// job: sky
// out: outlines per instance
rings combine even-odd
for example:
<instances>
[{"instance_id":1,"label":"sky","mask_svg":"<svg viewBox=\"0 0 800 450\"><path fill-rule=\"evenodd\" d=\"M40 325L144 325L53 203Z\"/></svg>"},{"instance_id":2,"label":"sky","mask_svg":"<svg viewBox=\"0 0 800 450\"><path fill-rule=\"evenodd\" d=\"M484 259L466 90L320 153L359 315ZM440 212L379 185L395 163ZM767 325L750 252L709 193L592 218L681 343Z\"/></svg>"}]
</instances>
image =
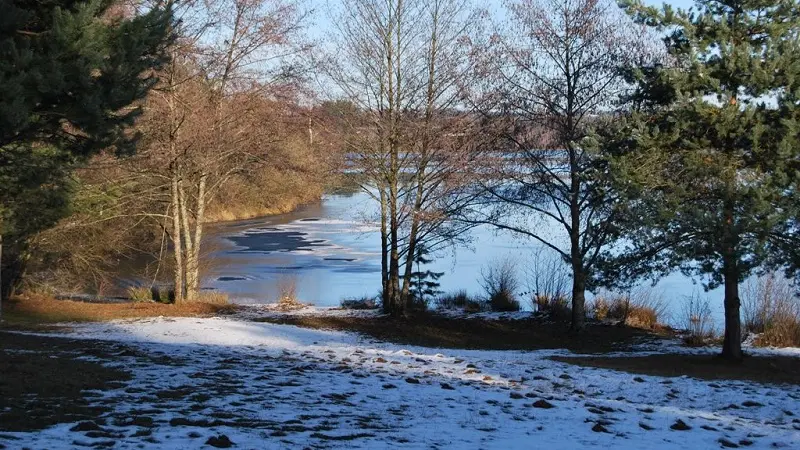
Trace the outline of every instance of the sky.
<instances>
[{"instance_id":1,"label":"sky","mask_svg":"<svg viewBox=\"0 0 800 450\"><path fill-rule=\"evenodd\" d=\"M333 26L330 12L340 5L340 0L306 0L310 8L314 10L312 24L309 28L309 32L313 39L324 40L325 36L333 30ZM694 0L674 0L670 1L652 0L643 0L646 5L650 5L657 6L666 3L671 5L676 8L686 9L694 4ZM492 10L502 10L503 0L473 0L477 5Z\"/></svg>"}]
</instances>

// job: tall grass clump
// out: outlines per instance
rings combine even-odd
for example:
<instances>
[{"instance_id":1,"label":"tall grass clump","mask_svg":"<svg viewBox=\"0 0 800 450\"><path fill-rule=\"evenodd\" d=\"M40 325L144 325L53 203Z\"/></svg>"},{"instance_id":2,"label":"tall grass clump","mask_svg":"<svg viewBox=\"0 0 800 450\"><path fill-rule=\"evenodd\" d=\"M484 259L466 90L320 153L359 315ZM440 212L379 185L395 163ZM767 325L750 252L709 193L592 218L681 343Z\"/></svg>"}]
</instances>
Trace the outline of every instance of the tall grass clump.
<instances>
[{"instance_id":1,"label":"tall grass clump","mask_svg":"<svg viewBox=\"0 0 800 450\"><path fill-rule=\"evenodd\" d=\"M132 302L137 303L151 302L155 300L154 299L151 288L138 286L132 286L127 289L127 296Z\"/></svg>"},{"instance_id":2,"label":"tall grass clump","mask_svg":"<svg viewBox=\"0 0 800 450\"><path fill-rule=\"evenodd\" d=\"M685 296L681 309L680 324L686 331L683 341L688 346L702 346L709 345L716 337L713 318L712 319L709 297L701 297L698 293L694 293L690 296Z\"/></svg>"},{"instance_id":3,"label":"tall grass clump","mask_svg":"<svg viewBox=\"0 0 800 450\"><path fill-rule=\"evenodd\" d=\"M481 277L480 284L486 295L489 307L492 311L501 312L519 311L521 306L519 300L515 297L520 285L514 262L511 259L507 258L493 263L481 270Z\"/></svg>"},{"instance_id":4,"label":"tall grass clump","mask_svg":"<svg viewBox=\"0 0 800 450\"><path fill-rule=\"evenodd\" d=\"M340 301L340 306L342 309L357 310L371 310L380 308L380 303L378 300L379 296L371 297L366 296L358 298L355 297L351 298L345 298Z\"/></svg>"},{"instance_id":5,"label":"tall grass clump","mask_svg":"<svg viewBox=\"0 0 800 450\"><path fill-rule=\"evenodd\" d=\"M601 320L610 320L633 327L653 330L665 322L667 308L667 304L662 294L650 288L640 287L625 293L600 292L595 298L591 308L596 319Z\"/></svg>"},{"instance_id":6,"label":"tall grass clump","mask_svg":"<svg viewBox=\"0 0 800 450\"><path fill-rule=\"evenodd\" d=\"M774 274L771 274L750 280L745 284L742 293L742 310L745 330L756 335L754 342L756 346L796 347L800 346L800 303L795 290L791 283L782 276Z\"/></svg>"},{"instance_id":7,"label":"tall grass clump","mask_svg":"<svg viewBox=\"0 0 800 450\"><path fill-rule=\"evenodd\" d=\"M195 302L208 304L215 305L224 305L229 304L229 297L226 293L210 290L212 291L203 291L199 292Z\"/></svg>"},{"instance_id":8,"label":"tall grass clump","mask_svg":"<svg viewBox=\"0 0 800 450\"><path fill-rule=\"evenodd\" d=\"M483 302L470 296L464 289L455 292L443 294L437 297L434 302L435 308L442 310L462 310L468 313L474 313L483 311L487 305Z\"/></svg>"},{"instance_id":9,"label":"tall grass clump","mask_svg":"<svg viewBox=\"0 0 800 450\"><path fill-rule=\"evenodd\" d=\"M306 306L299 301L297 297L297 283L295 277L287 276L283 276L278 279L276 287L277 287L277 308L285 311L301 309Z\"/></svg>"}]
</instances>

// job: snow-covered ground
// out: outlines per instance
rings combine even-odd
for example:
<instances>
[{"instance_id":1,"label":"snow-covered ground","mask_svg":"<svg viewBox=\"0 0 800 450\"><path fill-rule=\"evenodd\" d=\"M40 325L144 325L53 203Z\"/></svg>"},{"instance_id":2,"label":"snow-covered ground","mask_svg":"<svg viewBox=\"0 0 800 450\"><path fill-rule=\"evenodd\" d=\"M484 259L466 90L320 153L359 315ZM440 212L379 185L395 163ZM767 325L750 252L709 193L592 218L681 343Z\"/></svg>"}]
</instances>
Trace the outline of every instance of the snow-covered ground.
<instances>
[{"instance_id":1,"label":"snow-covered ground","mask_svg":"<svg viewBox=\"0 0 800 450\"><path fill-rule=\"evenodd\" d=\"M109 418L93 433L65 423L36 433L3 433L0 442L10 447L61 448L104 443L115 448L201 448L211 436L226 435L237 448L432 448L565 449L584 448L653 449L688 449L721 448L723 444L759 448L800 448L800 386L776 386L737 381L703 381L686 377L665 378L574 366L547 359L554 355L570 356L568 351L476 351L406 347L379 342L351 333L303 329L293 326L254 322L238 318L164 318L77 325L67 334L72 337L123 342L135 350L121 353L114 364L132 372L134 378L123 387L104 392L97 400L114 408Z\"/></svg>"}]
</instances>

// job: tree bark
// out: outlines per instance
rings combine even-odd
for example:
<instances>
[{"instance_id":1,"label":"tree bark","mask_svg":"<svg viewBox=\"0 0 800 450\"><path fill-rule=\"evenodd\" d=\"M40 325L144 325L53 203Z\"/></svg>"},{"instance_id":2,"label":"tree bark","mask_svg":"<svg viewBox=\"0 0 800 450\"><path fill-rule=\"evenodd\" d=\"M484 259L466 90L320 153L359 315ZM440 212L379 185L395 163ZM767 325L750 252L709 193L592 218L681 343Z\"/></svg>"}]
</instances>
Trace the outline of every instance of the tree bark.
<instances>
[{"instance_id":1,"label":"tree bark","mask_svg":"<svg viewBox=\"0 0 800 450\"><path fill-rule=\"evenodd\" d=\"M722 355L725 359L737 361L742 359L741 337L740 299L739 294L739 280L740 276L736 251L737 241L734 219L734 207L732 201L726 200L723 209L723 272L724 290L725 328Z\"/></svg>"},{"instance_id":2,"label":"tree bark","mask_svg":"<svg viewBox=\"0 0 800 450\"><path fill-rule=\"evenodd\" d=\"M171 204L173 213L172 216L172 229L173 251L175 260L174 275L174 299L175 303L180 303L184 300L183 255L181 237L180 207L178 185L178 173L173 173L171 184Z\"/></svg>"},{"instance_id":3,"label":"tree bark","mask_svg":"<svg viewBox=\"0 0 800 450\"><path fill-rule=\"evenodd\" d=\"M387 202L385 192L381 189L380 195L381 217L381 267L382 293L382 304L384 313L388 314L392 312L393 307L392 303L391 288L389 284L388 255L389 252L388 247L387 210Z\"/></svg>"},{"instance_id":4,"label":"tree bark","mask_svg":"<svg viewBox=\"0 0 800 450\"><path fill-rule=\"evenodd\" d=\"M198 184L198 188L196 204L197 207L195 221L194 237L191 252L187 260L187 298L191 300L197 299L199 295L199 283L200 275L199 270L200 246L203 230L203 220L204 218L207 174L203 173L200 177Z\"/></svg>"},{"instance_id":5,"label":"tree bark","mask_svg":"<svg viewBox=\"0 0 800 450\"><path fill-rule=\"evenodd\" d=\"M577 266L573 262L573 275L572 298L572 317L571 330L577 332L583 331L585 327L585 292L586 288L585 281L585 274L581 263Z\"/></svg>"}]
</instances>

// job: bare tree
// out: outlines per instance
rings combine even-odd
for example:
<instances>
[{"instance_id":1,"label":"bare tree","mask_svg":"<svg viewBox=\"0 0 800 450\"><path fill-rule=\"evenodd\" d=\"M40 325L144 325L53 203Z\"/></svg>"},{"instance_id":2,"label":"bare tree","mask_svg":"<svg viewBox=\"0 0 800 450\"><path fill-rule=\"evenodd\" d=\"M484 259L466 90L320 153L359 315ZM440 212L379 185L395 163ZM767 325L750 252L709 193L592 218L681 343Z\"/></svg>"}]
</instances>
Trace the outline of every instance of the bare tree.
<instances>
[{"instance_id":1,"label":"bare tree","mask_svg":"<svg viewBox=\"0 0 800 450\"><path fill-rule=\"evenodd\" d=\"M362 189L380 204L383 304L386 312L402 315L408 311L413 264L421 248L432 253L461 236L466 225L451 221L458 197L452 194L463 186L472 167L473 118L465 113L459 102L459 85L467 74L467 47L463 41L471 14L468 3L462 0L344 0L340 17L336 17L337 31L335 38L336 53L326 65L328 75L345 99L355 105L358 112L347 128L346 148L352 163L359 172Z\"/></svg>"},{"instance_id":2,"label":"bare tree","mask_svg":"<svg viewBox=\"0 0 800 450\"><path fill-rule=\"evenodd\" d=\"M634 58L644 58L647 37L609 0L521 0L506 2L507 18L498 29L476 45L474 68L484 82L467 93L476 109L490 120L492 132L497 138L491 151L496 153L495 164L486 170L480 183L481 199L465 216L470 223L488 223L498 228L529 237L555 252L572 268L572 326L576 331L584 328L586 284L601 248L609 243L615 232L613 199L599 184L596 149L591 146L591 129L601 125L612 113L628 88L619 69Z\"/></svg>"},{"instance_id":3,"label":"bare tree","mask_svg":"<svg viewBox=\"0 0 800 450\"><path fill-rule=\"evenodd\" d=\"M163 111L164 122L155 117L147 129L153 136L154 150L165 156L163 178L169 182L170 199L168 208L171 222L164 227L169 230L175 256L174 277L176 301L195 298L199 291L201 250L206 210L209 202L232 177L244 171L256 169L268 159L268 151L277 139L268 132L272 129L257 122L259 108L264 108L266 101L297 80L299 73L293 57L306 50L299 35L308 13L292 0L213 0L201 4L187 3L180 42L173 50L172 63L163 75L158 97L152 106Z\"/></svg>"}]
</instances>

